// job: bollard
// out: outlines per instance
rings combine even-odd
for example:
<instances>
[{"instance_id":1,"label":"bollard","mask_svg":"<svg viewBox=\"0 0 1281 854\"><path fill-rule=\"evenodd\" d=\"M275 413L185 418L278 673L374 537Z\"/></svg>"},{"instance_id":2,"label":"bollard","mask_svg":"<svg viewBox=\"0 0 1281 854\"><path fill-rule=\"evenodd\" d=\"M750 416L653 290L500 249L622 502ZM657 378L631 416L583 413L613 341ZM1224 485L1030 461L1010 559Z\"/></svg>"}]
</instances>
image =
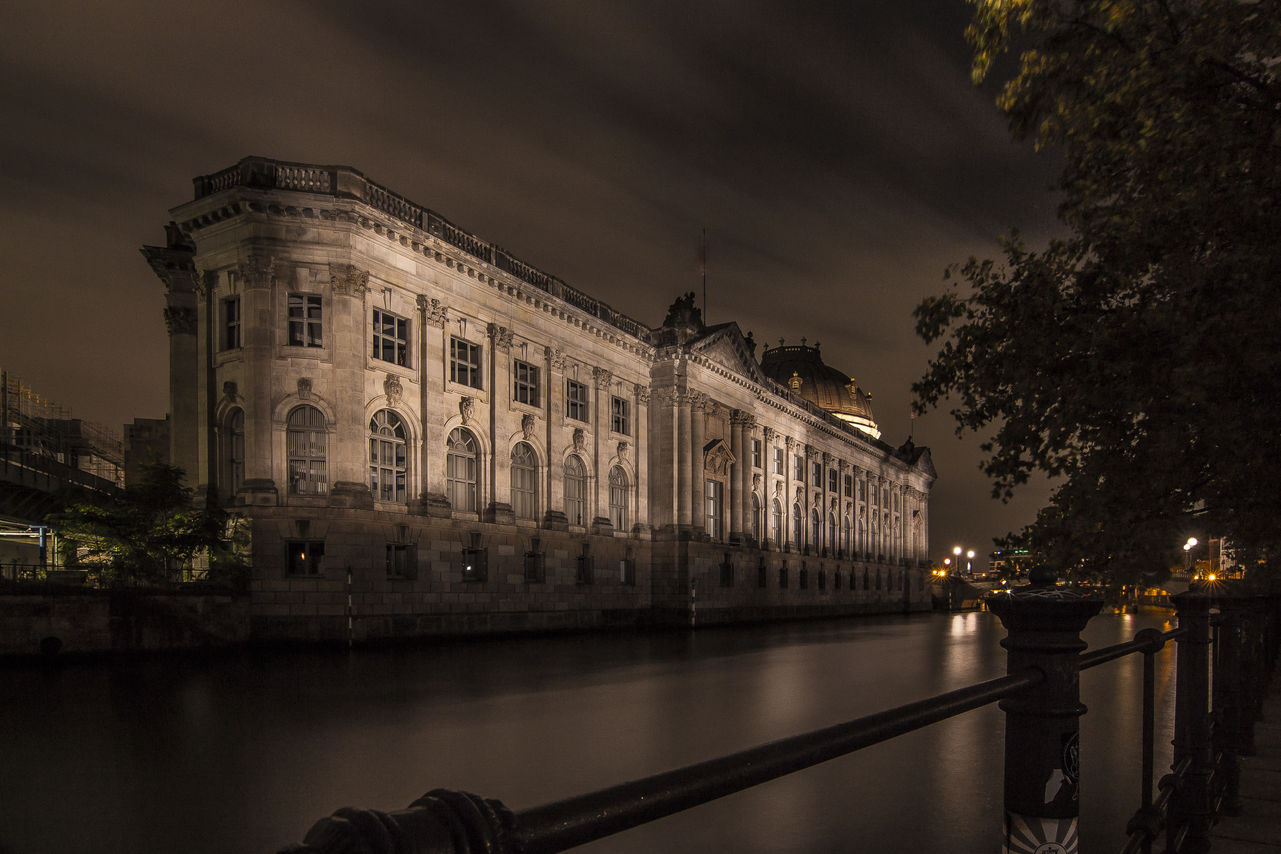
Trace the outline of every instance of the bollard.
<instances>
[{"instance_id":1,"label":"bollard","mask_svg":"<svg viewBox=\"0 0 1281 854\"><path fill-rule=\"evenodd\" d=\"M999 702L1006 714L1003 854L1078 854L1079 717L1087 709L1080 703L1078 654L1087 646L1079 636L1089 619L1098 614L1103 602L1055 587L1054 572L1039 570L1031 573L1031 585L988 600L988 607L1004 624L1008 635L1001 643L1007 650L1007 673L1013 674L1031 666L1043 671L1046 680Z\"/></svg>"},{"instance_id":2,"label":"bollard","mask_svg":"<svg viewBox=\"0 0 1281 854\"><path fill-rule=\"evenodd\" d=\"M1211 600L1203 590L1178 594L1171 597L1177 609L1179 627L1186 630L1177 647L1175 727L1172 767L1179 768L1186 761L1188 770L1173 802L1173 814L1167 822L1167 838L1176 835L1179 828L1186 828L1185 842L1181 850L1194 854L1209 851L1209 833L1213 819L1211 780L1213 772L1213 754L1210 709L1210 628Z\"/></svg>"}]
</instances>

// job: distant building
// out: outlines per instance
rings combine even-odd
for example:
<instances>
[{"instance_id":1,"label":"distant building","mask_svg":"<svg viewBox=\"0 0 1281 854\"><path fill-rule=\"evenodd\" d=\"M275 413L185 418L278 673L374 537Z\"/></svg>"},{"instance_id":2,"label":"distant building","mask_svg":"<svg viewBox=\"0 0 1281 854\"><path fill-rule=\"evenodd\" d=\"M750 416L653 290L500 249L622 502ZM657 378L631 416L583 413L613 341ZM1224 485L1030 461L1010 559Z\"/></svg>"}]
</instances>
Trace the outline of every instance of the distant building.
<instances>
[{"instance_id":1,"label":"distant building","mask_svg":"<svg viewBox=\"0 0 1281 854\"><path fill-rule=\"evenodd\" d=\"M997 577L1010 579L1026 577L1032 567L1034 556L1026 549L1012 549L1008 550L997 550L990 553L985 577Z\"/></svg>"},{"instance_id":2,"label":"distant building","mask_svg":"<svg viewBox=\"0 0 1281 854\"><path fill-rule=\"evenodd\" d=\"M219 173L195 179L195 199L174 209L166 246L142 249L166 287L171 370L172 462L188 472L192 486L213 493L251 520L255 633L261 636L344 637L348 593L352 596L355 638L641 621L711 622L783 616L895 611L927 607L928 496L935 476L927 448L881 442L867 393L847 375L824 365L817 345L767 349L758 363L755 343L733 323L705 326L691 294L678 298L652 329L350 169L249 158Z\"/></svg>"}]
</instances>

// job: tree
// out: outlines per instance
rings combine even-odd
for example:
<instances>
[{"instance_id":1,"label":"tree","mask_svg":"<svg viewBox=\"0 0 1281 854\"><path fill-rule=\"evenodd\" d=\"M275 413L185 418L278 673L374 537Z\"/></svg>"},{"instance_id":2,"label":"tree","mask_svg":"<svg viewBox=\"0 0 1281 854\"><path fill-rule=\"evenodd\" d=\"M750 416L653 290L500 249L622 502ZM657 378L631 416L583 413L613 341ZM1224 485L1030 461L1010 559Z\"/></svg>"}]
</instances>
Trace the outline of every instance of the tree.
<instances>
[{"instance_id":1,"label":"tree","mask_svg":"<svg viewBox=\"0 0 1281 854\"><path fill-rule=\"evenodd\" d=\"M236 582L243 566L238 547L239 525L216 505L195 507L191 490L182 485L183 470L160 461L144 464L139 482L126 488L120 497L90 495L70 504L51 520L64 546L74 549L77 561L88 570L96 582L150 583L171 580L179 568L190 565L196 557L208 562L210 580Z\"/></svg>"},{"instance_id":2,"label":"tree","mask_svg":"<svg viewBox=\"0 0 1281 854\"><path fill-rule=\"evenodd\" d=\"M1038 469L1057 479L1051 501L1021 538L1052 564L1104 575L1158 571L1190 529L1228 538L1240 551L1257 555L1281 545L1281 453L1281 191L1281 4L1270 0L976 0L969 31L976 82L1000 68L1003 54L1020 54L998 97L1015 137L1060 150L1065 161L1058 183L1065 236L1030 249L1016 232L1003 240L1001 261L973 259L948 269L946 292L923 301L914 312L918 335L941 346L914 390L922 404L937 406L950 397L958 430L989 432L982 467L1003 499Z\"/></svg>"}]
</instances>

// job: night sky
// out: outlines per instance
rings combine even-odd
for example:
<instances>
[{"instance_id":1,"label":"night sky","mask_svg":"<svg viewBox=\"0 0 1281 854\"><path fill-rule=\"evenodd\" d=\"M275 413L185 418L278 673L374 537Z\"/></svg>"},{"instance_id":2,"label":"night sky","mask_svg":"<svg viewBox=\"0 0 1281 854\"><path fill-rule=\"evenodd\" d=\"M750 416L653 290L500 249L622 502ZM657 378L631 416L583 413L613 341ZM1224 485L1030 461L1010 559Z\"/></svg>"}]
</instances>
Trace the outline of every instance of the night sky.
<instances>
[{"instance_id":1,"label":"night sky","mask_svg":"<svg viewBox=\"0 0 1281 854\"><path fill-rule=\"evenodd\" d=\"M821 341L824 359L868 387L884 439L897 446L909 433L910 384L922 373L930 350L914 336L910 311L923 296L941 290L944 267L973 255L992 256L998 236L1016 225L1035 244L1054 230L1053 158L1012 141L993 103L995 88L972 85L963 35L968 7L952 0L851 0L841 3L777 2L470 0L463 2L367 2L37 3L7 3L0 55L2 312L0 364L79 416L118 429L133 417L160 417L167 408L167 351L162 286L137 250L142 244L163 244L167 210L192 198L191 177L219 170L250 154L312 163L348 165L648 325L657 325L679 293L701 290L697 259L700 230L708 233L707 318L712 323L735 320L762 343ZM958 441L947 413L933 412L915 422L915 441L931 446L939 476L931 500L931 553L938 557L957 542L987 552L992 537L1028 522L1046 491L1031 488L1008 506L990 499L974 436Z\"/></svg>"}]
</instances>

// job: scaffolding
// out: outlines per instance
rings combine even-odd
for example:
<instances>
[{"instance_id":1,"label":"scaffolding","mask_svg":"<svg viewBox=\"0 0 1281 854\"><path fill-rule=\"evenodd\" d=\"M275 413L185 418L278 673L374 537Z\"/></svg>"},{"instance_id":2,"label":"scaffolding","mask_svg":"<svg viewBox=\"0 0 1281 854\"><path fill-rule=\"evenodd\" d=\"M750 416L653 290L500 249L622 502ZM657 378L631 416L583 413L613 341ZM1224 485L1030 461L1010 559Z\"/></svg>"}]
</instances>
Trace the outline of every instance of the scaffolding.
<instances>
[{"instance_id":1,"label":"scaffolding","mask_svg":"<svg viewBox=\"0 0 1281 854\"><path fill-rule=\"evenodd\" d=\"M43 459L80 471L120 488L124 487L124 454L121 436L103 425L74 417L70 409L43 396L7 370L0 369L0 441L7 457L14 454L31 459Z\"/></svg>"}]
</instances>

